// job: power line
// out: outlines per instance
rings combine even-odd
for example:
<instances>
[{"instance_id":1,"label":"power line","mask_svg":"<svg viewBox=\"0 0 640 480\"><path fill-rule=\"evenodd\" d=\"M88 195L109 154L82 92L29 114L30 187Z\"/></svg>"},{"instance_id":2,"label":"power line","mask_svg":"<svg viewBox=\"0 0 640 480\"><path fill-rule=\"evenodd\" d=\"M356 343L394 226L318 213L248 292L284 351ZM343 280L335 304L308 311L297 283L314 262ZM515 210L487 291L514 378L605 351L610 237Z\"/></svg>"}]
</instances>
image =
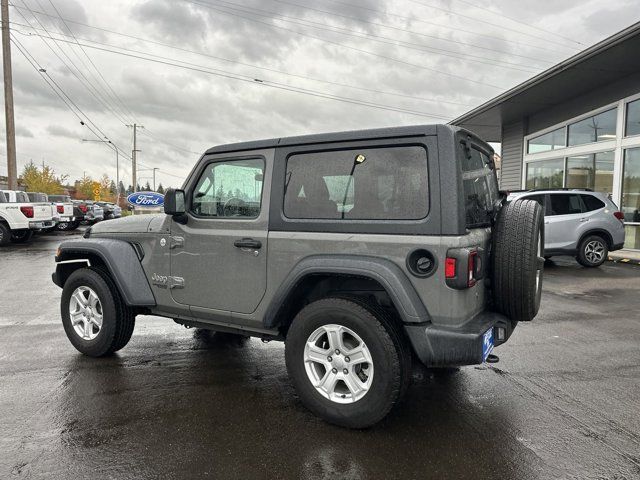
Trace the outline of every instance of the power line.
<instances>
[{"instance_id":1,"label":"power line","mask_svg":"<svg viewBox=\"0 0 640 480\"><path fill-rule=\"evenodd\" d=\"M552 63L546 60L503 51L494 48L484 47L475 43L470 43L434 35L376 22L374 22L343 14L302 5L296 3L283 0L271 0L271 1L283 4L297 7L301 9L308 10L336 17L352 20L361 23L421 36L434 39L445 42L450 42L455 44L479 49L502 54L508 54L514 56L545 63ZM294 17L289 17L265 10L255 9L260 11L267 12L283 18L291 18L317 24L317 22L311 22L305 19L301 19ZM229 4L238 6L240 5L223 0L213 0L219 3ZM464 53L454 52L462 55L480 58L486 58ZM418 45L427 46L423 44L416 44L408 42L402 42L411 45ZM511 65L526 66L509 62L502 62ZM510 40L502 39L503 42L512 43ZM445 26L433 23L441 28L446 28ZM254 10L253 8L243 7L251 11ZM452 52L449 50L442 50L446 52ZM332 26L332 28L340 28L338 27ZM321 25L326 26L323 22ZM372 34L367 35L374 36Z\"/></svg>"},{"instance_id":2,"label":"power line","mask_svg":"<svg viewBox=\"0 0 640 480\"><path fill-rule=\"evenodd\" d=\"M267 18L273 18L290 23L358 38L367 38L380 43L396 45L412 50L427 52L460 59L467 58L471 61L514 70L525 71L529 73L536 71L527 65L499 60L495 60L477 55L449 50L420 43L409 42L371 33L355 32L353 30L323 23L280 14L267 10L247 7L223 0L213 0L218 4L223 3L219 7ZM338 17L349 19L363 23L413 34L467 46L504 54L508 52L451 39L445 39L441 37L408 30L401 28L368 21L345 15L296 4L279 0L271 0L278 2ZM514 56L549 64L552 63L546 60L518 54L510 54ZM232 5L241 9L225 6ZM266 12L266 15L254 12Z\"/></svg>"},{"instance_id":3,"label":"power line","mask_svg":"<svg viewBox=\"0 0 640 480\"><path fill-rule=\"evenodd\" d=\"M336 0L327 0L333 3L359 9L385 15L385 16L398 18L407 21L420 23L428 25L432 25L441 28L450 28L446 26L435 22L431 22L413 17L406 16L377 9ZM455 31L463 32L478 36L492 39L516 45L519 45L546 51L556 53L558 53L557 50L552 50L548 48L533 44L514 40L509 40L503 37L469 30L456 26ZM563 48L571 49L574 47L563 46ZM310 7L299 6L302 8L312 8Z\"/></svg>"},{"instance_id":4,"label":"power line","mask_svg":"<svg viewBox=\"0 0 640 480\"><path fill-rule=\"evenodd\" d=\"M509 28L501 24L497 24L468 15L463 14L452 10L415 0L408 0L411 2L420 6L430 8L441 11L477 22L479 22L499 28L502 30L506 30L531 37L536 39L541 40L563 46L566 46L561 43L556 42L547 38L538 36L515 29ZM581 43L574 40L570 40L575 43L579 44ZM569 47L573 49L578 47Z\"/></svg>"},{"instance_id":5,"label":"power line","mask_svg":"<svg viewBox=\"0 0 640 480\"><path fill-rule=\"evenodd\" d=\"M55 5L52 0L48 0L55 11L58 17L62 22L67 30L76 41L77 44L99 77L110 92L115 103L122 107L122 109L118 111L125 114L122 116L126 117L128 113L133 119L133 114L113 89L102 73L97 67L91 58L77 40L73 32ZM39 0L37 0L39 5L41 6Z\"/></svg>"},{"instance_id":6,"label":"power line","mask_svg":"<svg viewBox=\"0 0 640 480\"><path fill-rule=\"evenodd\" d=\"M61 100L67 107L90 132L99 139L102 140L107 137L86 115L64 91L29 52L23 44L13 34L10 39L35 70L39 73L41 77L50 88ZM85 120L91 124L85 123ZM100 134L96 133L96 129Z\"/></svg>"},{"instance_id":7,"label":"power line","mask_svg":"<svg viewBox=\"0 0 640 480\"><path fill-rule=\"evenodd\" d=\"M442 103L470 107L474 105L442 99L434 98L430 98L380 90L331 81L288 72L281 70L256 65L213 55L204 52L191 50L145 38L124 33L75 21L68 19L63 19L67 22L100 31L160 46L217 60L289 76L315 82L379 94L394 96L428 102ZM52 16L42 12L35 13L53 18ZM98 43L92 40L80 38L80 40ZM21 26L28 26L13 22L11 23ZM17 9L22 8L12 4L12 6ZM59 32L55 33L65 36Z\"/></svg>"},{"instance_id":8,"label":"power line","mask_svg":"<svg viewBox=\"0 0 640 480\"><path fill-rule=\"evenodd\" d=\"M92 96L108 110L112 112L118 120L120 122L127 122L106 102L100 96L98 91L68 55L62 47L57 43L55 38L51 37L50 33L31 9L27 5L23 0L21 0L26 9L30 12L35 19L48 36L68 60L78 73L70 66L65 61L49 43L45 38L36 31L36 35L38 35L45 44L70 72L87 90ZM32 29L33 27L30 21L18 10L19 14Z\"/></svg>"},{"instance_id":9,"label":"power line","mask_svg":"<svg viewBox=\"0 0 640 480\"><path fill-rule=\"evenodd\" d=\"M532 25L500 12L497 12L489 8L480 6L466 0L457 0L460 2L468 5L473 7L507 19L517 23L542 32L553 35L557 37L580 45L585 46L582 42L577 41L573 39L559 34L543 28Z\"/></svg>"},{"instance_id":10,"label":"power line","mask_svg":"<svg viewBox=\"0 0 640 480\"><path fill-rule=\"evenodd\" d=\"M384 105L362 100L355 99L348 97L344 97L280 83L237 74L230 72L153 54L146 52L142 52L122 47L113 47L124 51L122 52L107 48L99 47L95 45L83 44L84 47L91 48L121 55L153 62L177 67L230 79L238 80L249 83L278 89L293 92L300 93L320 98L330 99L342 102L402 113L437 119L450 120L451 116L447 115L435 114ZM17 30L13 30L19 33L26 35L32 35L29 33L24 33ZM57 39L62 42L70 43L69 40ZM92 42L100 45L100 42Z\"/></svg>"},{"instance_id":11,"label":"power line","mask_svg":"<svg viewBox=\"0 0 640 480\"><path fill-rule=\"evenodd\" d=\"M104 78L93 61L91 59L71 30L66 23L64 18L60 14L54 4L49 0L59 17L65 25L75 42L75 44L79 46L87 57L89 61L93 66L103 80L107 86L120 101L124 105L122 101L113 90L108 83ZM42 28L47 34L49 39L51 39L62 52L65 53L56 40L51 34L38 19L33 10L25 5L26 9L29 10L34 17L38 22ZM66 63L51 47L44 39L41 35L38 35L52 51L58 58L74 75L84 86L88 89L89 93L93 93L81 80ZM100 101L104 106L113 113L114 113L119 122L122 122L124 117L121 116L121 113L116 112L113 106L110 105L104 102L106 101ZM27 23L30 28L36 31L39 30L31 24L24 16L19 10L18 12L21 16ZM96 87L83 75L83 78L97 91ZM72 63L75 68L79 70L73 61L65 54L65 55ZM86 64L83 60L79 57L84 67L89 70ZM38 0L36 0L41 9L43 7ZM135 120L135 117L129 109L129 113ZM47 17L55 18L54 16L46 14ZM94 95L93 95L98 101L102 100ZM20 8L14 5L13 4L14 8ZM68 37L69 35L61 34ZM71 42L66 42L64 43L69 43L74 44ZM165 141L163 142L169 144L169 143ZM24 0L22 3L24 4ZM55 32L59 34L59 32ZM96 78L94 75L94 79Z\"/></svg>"},{"instance_id":12,"label":"power line","mask_svg":"<svg viewBox=\"0 0 640 480\"><path fill-rule=\"evenodd\" d=\"M253 22L262 24L274 29L280 29L313 39L336 46L390 61L396 63L420 69L434 72L438 74L455 78L471 83L489 87L504 91L505 87L494 85L476 80L467 77L446 72L423 65L411 63L400 59L380 54L352 46L329 40L309 34L270 23L251 18L214 7L209 4L205 4L191 0L183 0L224 14L242 18Z\"/></svg>"}]
</instances>

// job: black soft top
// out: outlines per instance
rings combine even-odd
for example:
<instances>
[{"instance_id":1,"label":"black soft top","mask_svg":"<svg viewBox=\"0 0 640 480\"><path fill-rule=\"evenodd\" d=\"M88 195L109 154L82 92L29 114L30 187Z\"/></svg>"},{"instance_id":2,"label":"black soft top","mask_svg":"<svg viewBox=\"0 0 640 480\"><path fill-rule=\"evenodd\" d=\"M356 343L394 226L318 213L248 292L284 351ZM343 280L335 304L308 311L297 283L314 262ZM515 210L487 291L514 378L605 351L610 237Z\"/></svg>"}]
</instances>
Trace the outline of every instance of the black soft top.
<instances>
[{"instance_id":1,"label":"black soft top","mask_svg":"<svg viewBox=\"0 0 640 480\"><path fill-rule=\"evenodd\" d=\"M223 153L273 148L280 146L294 146L308 144L313 144L330 143L353 140L367 140L403 137L403 136L412 137L426 135L436 135L439 129L447 129L454 132L461 129L450 125L424 125L383 128L318 134L277 138L229 144L212 147L205 152L205 154Z\"/></svg>"}]
</instances>

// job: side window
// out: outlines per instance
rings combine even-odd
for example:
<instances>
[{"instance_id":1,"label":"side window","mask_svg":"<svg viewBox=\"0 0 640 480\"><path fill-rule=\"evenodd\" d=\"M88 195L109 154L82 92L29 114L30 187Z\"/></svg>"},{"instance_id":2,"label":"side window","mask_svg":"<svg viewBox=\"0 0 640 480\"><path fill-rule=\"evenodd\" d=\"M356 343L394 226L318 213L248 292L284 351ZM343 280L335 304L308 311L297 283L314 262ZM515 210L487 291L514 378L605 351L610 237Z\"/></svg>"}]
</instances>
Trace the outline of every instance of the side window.
<instances>
[{"instance_id":1,"label":"side window","mask_svg":"<svg viewBox=\"0 0 640 480\"><path fill-rule=\"evenodd\" d=\"M582 203L579 194L550 194L549 197L550 204L549 215L562 215L583 213Z\"/></svg>"},{"instance_id":2,"label":"side window","mask_svg":"<svg viewBox=\"0 0 640 480\"><path fill-rule=\"evenodd\" d=\"M581 195L582 200L584 203L586 212L594 211L605 207L605 203L599 199L592 195Z\"/></svg>"},{"instance_id":3,"label":"side window","mask_svg":"<svg viewBox=\"0 0 640 480\"><path fill-rule=\"evenodd\" d=\"M284 213L287 218L302 219L371 220L383 219L414 220L425 218L429 210L427 155L425 148L420 146L404 146L400 147L369 148L294 154L287 159L284 204Z\"/></svg>"},{"instance_id":4,"label":"side window","mask_svg":"<svg viewBox=\"0 0 640 480\"><path fill-rule=\"evenodd\" d=\"M191 209L194 214L204 217L229 218L255 218L260 214L264 169L264 161L260 159L249 159L247 160L225 161L212 163L207 165L195 188L191 204Z\"/></svg>"}]
</instances>

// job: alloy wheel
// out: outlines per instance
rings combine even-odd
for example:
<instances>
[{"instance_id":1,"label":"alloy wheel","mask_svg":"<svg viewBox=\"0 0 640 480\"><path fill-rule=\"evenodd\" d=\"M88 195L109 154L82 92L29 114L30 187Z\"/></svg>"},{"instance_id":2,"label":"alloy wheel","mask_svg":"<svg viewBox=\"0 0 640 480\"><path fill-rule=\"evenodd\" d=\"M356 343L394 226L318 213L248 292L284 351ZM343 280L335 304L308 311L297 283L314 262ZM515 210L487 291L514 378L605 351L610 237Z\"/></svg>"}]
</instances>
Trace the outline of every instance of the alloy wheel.
<instances>
[{"instance_id":1,"label":"alloy wheel","mask_svg":"<svg viewBox=\"0 0 640 480\"><path fill-rule=\"evenodd\" d=\"M601 262L604 256L605 248L604 244L598 240L592 240L586 244L584 252L585 253L585 257L590 263L597 264Z\"/></svg>"},{"instance_id":2,"label":"alloy wheel","mask_svg":"<svg viewBox=\"0 0 640 480\"><path fill-rule=\"evenodd\" d=\"M76 334L83 340L88 341L95 339L102 329L103 315L102 305L98 296L93 289L85 286L80 286L74 290L69 302L69 313L72 325Z\"/></svg>"},{"instance_id":3,"label":"alloy wheel","mask_svg":"<svg viewBox=\"0 0 640 480\"><path fill-rule=\"evenodd\" d=\"M353 403L363 398L371 388L374 372L373 360L370 352L364 341L354 331L347 327L335 324L328 324L318 328L310 335L305 345L304 354L305 369L308 377L316 391L324 397L334 402L344 404Z\"/></svg>"}]
</instances>

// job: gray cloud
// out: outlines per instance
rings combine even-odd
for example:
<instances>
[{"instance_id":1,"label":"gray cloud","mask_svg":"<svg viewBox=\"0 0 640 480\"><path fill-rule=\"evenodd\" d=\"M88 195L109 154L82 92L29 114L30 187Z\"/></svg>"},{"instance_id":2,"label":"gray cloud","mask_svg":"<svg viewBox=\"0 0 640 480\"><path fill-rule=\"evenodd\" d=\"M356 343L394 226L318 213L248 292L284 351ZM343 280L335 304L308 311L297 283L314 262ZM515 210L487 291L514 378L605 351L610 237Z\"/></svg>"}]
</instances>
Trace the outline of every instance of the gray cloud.
<instances>
[{"instance_id":1,"label":"gray cloud","mask_svg":"<svg viewBox=\"0 0 640 480\"><path fill-rule=\"evenodd\" d=\"M168 48L69 23L76 36L218 70L219 74L243 76L316 92L452 118L502 92L486 83L508 88L532 76L509 65L493 66L473 60L516 63L538 72L575 52L580 45L538 30L535 26L590 44L617 30L637 16L633 2L617 3L615 9L596 0L558 2L554 0L492 1L419 0L477 18L473 21L407 0L192 0L150 0L95 2L52 0L64 18L232 60L225 61ZM48 42L69 63L61 48L76 63L98 91L100 102L37 36L16 36L66 93L124 153L131 150L131 131L125 124L142 123L149 130L138 135L141 164L159 167L158 179L165 185L179 185L181 181L167 174L186 175L197 156L183 150L198 152L219 143L308 133L443 121L438 119L349 104L156 63L89 48L84 48L108 83L107 87L80 48L68 44ZM30 158L48 161L60 172L79 178L84 170L95 178L103 173L116 174L114 152L99 144L80 144L79 138L91 138L91 133L14 49L14 82L17 122L22 134L17 142L20 166ZM49 30L68 33L61 20L39 17ZM130 159L120 156L121 175L125 184L130 173ZM321 80L325 83L258 69L257 66ZM500 12L534 26L528 27L500 17ZM48 14L57 15L45 0L39 2ZM378 92L393 92L434 101L390 95ZM36 0L28 0L29 7L40 9ZM22 20L12 7L13 20ZM482 23L483 19L501 26L495 27ZM343 83L369 90L338 86ZM369 37L359 38L344 33Z\"/></svg>"}]
</instances>

